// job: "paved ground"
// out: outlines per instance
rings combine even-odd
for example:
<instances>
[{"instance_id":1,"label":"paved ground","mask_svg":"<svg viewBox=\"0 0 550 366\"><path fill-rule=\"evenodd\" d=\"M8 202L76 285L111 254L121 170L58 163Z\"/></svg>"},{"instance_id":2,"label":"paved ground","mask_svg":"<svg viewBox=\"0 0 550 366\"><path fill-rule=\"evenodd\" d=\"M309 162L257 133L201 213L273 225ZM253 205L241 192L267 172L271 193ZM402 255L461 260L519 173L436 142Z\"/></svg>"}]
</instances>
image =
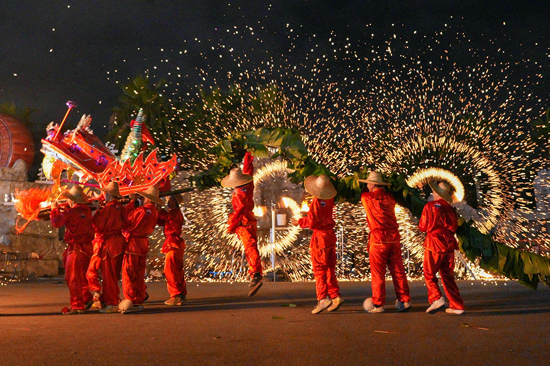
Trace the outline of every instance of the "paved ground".
<instances>
[{"instance_id":1,"label":"paved ground","mask_svg":"<svg viewBox=\"0 0 550 366\"><path fill-rule=\"evenodd\" d=\"M57 280L33 283L17 283L0 287L0 364L5 365L413 365L550 365L550 289L542 287L536 292L513 282L490 284L468 281L459 283L468 311L464 316L453 316L441 312L431 316L424 312L427 306L426 289L421 282L412 282L413 309L407 313L396 313L392 305L383 314L367 314L362 311L362 302L370 290L370 283L341 282L342 294L347 302L338 312L310 315L315 302L314 283L266 283L257 296L248 299L246 283L189 283L189 304L179 307L166 307L161 302L167 298L164 282L149 284L150 299L143 314L99 314L95 309L84 315L60 315L61 308L67 305L68 291L64 283ZM395 302L392 285L388 282L388 300L391 305Z\"/></svg>"}]
</instances>

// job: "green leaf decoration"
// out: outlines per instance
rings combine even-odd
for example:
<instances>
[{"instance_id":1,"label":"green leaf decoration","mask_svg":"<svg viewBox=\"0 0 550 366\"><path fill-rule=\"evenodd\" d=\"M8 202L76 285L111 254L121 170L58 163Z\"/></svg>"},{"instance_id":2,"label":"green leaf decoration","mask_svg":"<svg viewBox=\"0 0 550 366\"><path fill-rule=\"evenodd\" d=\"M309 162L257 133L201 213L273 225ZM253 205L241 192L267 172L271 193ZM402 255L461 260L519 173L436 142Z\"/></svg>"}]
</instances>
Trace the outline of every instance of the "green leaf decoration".
<instances>
[{"instance_id":1,"label":"green leaf decoration","mask_svg":"<svg viewBox=\"0 0 550 366\"><path fill-rule=\"evenodd\" d=\"M288 162L288 166L295 170L287 175L293 184L302 184L306 177L313 175L328 175L337 191L336 201L348 201L353 204L359 203L362 190L358 179L365 179L368 173L366 169L352 175L339 178L324 165L316 162L310 157L298 131L294 129L277 127L279 128L261 128L254 130L234 133L221 141L212 151L217 157L217 162L213 167L190 178L192 185L200 189L220 186L221 179L227 175L232 167L239 165L248 150L253 156L264 158L269 157L275 159L279 157ZM494 241L491 236L482 233L469 223L462 221L456 234L459 242L460 249L471 262L478 260L481 268L492 273L516 280L529 288L536 289L540 281L550 287L550 260L537 254L526 252ZM405 174L392 173L385 176L386 181L391 184L388 188L394 195L398 204L409 209L418 220L426 203L417 189L407 186ZM269 148L277 148L278 152L270 155Z\"/></svg>"}]
</instances>

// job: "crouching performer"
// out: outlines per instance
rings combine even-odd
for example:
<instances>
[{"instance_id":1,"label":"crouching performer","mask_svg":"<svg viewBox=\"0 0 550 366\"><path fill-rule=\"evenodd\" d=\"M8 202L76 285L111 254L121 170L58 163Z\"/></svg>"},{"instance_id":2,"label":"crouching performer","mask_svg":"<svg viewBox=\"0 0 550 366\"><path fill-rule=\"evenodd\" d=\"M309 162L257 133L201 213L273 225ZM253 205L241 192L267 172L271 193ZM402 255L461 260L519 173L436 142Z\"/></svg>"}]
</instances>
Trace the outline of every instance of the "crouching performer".
<instances>
[{"instance_id":1,"label":"crouching performer","mask_svg":"<svg viewBox=\"0 0 550 366\"><path fill-rule=\"evenodd\" d=\"M146 291L147 287L145 283L146 262L149 250L149 237L156 227L158 219L158 212L156 204L162 205L163 201L159 197L159 192L158 188L150 186L147 190L136 193L144 197L144 202L143 206L135 207L136 195L130 195L131 201L127 206L128 211L127 224L124 230L127 234L128 245L124 255L122 274L122 278L123 292L125 299L131 300L135 310L141 310L143 302L145 301L147 296Z\"/></svg>"},{"instance_id":2,"label":"crouching performer","mask_svg":"<svg viewBox=\"0 0 550 366\"><path fill-rule=\"evenodd\" d=\"M167 282L167 288L171 298L165 301L165 305L181 305L185 303L187 291L184 275L183 261L185 246L185 240L181 237L184 218L179 206L183 201L183 196L179 194L177 195L171 195L168 200L168 211L161 209L158 213L158 225L164 227L165 240L161 252L166 254L165 261L164 272Z\"/></svg>"},{"instance_id":3,"label":"crouching performer","mask_svg":"<svg viewBox=\"0 0 550 366\"><path fill-rule=\"evenodd\" d=\"M92 241L93 237L92 213L90 208L86 205L89 201L81 186L74 186L69 190L62 191L61 195L69 200L69 207L62 212L58 206L57 202L52 203L50 217L53 227L57 228L65 226L64 240L68 246L63 254L63 262L65 270L65 278L70 294L70 308L64 308L62 314L81 314L90 308L93 303L91 294L88 288L88 283L86 277L86 273L93 250Z\"/></svg>"},{"instance_id":4,"label":"crouching performer","mask_svg":"<svg viewBox=\"0 0 550 366\"><path fill-rule=\"evenodd\" d=\"M249 268L250 281L249 284L250 289L248 296L254 296L262 285L262 268L261 261L257 245L257 220L253 214L254 204L253 195L254 189L253 176L254 172L253 163L253 157L248 151L245 155L243 163L243 171L239 168L233 168L228 176L221 181L221 185L226 188L235 188L232 197L232 201L233 213L229 214L227 232L237 234L243 244Z\"/></svg>"},{"instance_id":5,"label":"crouching performer","mask_svg":"<svg viewBox=\"0 0 550 366\"><path fill-rule=\"evenodd\" d=\"M95 238L93 242L93 255L86 275L88 280L89 288L93 295L95 301L100 302L102 308L99 312L106 313L118 313L119 296L120 290L118 283L120 277L124 250L127 242L122 234L122 228L125 223L125 208L118 200L122 197L119 191L119 185L115 182L111 182L103 189L106 203L104 207L98 209L93 218L93 225L95 233ZM102 285L99 281L99 270L101 271L102 279Z\"/></svg>"},{"instance_id":6,"label":"crouching performer","mask_svg":"<svg viewBox=\"0 0 550 366\"><path fill-rule=\"evenodd\" d=\"M334 230L335 222L333 218L334 198L337 193L328 176L324 175L307 177L304 183L306 189L310 194L314 196L308 211L307 217L292 221L292 225L298 225L303 228L310 228L313 232L310 245L310 252L313 271L316 282L317 306L312 310L312 314L316 314L321 312L326 309L328 311L336 311L344 302L340 295L338 282L335 274L336 260L336 246L337 238Z\"/></svg>"},{"instance_id":7,"label":"crouching performer","mask_svg":"<svg viewBox=\"0 0 550 366\"><path fill-rule=\"evenodd\" d=\"M432 189L434 200L426 204L423 210L419 224L419 229L427 234L424 243L425 250L424 255L424 274L430 305L426 312L435 313L446 304L438 285L436 274L440 273L444 289L451 306L445 310L449 313L459 315L464 313L464 303L454 278L454 251L458 249L458 244L455 236L458 226L457 214L451 205L452 199L450 192L450 186L445 182L435 183L430 180L429 184Z\"/></svg>"},{"instance_id":8,"label":"crouching performer","mask_svg":"<svg viewBox=\"0 0 550 366\"><path fill-rule=\"evenodd\" d=\"M388 185L379 172L371 172L366 180L358 180L368 184L361 196L361 200L366 212L367 223L370 231L368 246L371 275L372 297L365 300L363 305L366 312L371 313L380 313L384 311L386 290L385 289L385 280L386 268L388 268L392 277L397 299L396 308L398 312L406 311L411 307L409 288L402 259L399 229L395 214L396 201L390 192L386 191L384 187Z\"/></svg>"}]
</instances>

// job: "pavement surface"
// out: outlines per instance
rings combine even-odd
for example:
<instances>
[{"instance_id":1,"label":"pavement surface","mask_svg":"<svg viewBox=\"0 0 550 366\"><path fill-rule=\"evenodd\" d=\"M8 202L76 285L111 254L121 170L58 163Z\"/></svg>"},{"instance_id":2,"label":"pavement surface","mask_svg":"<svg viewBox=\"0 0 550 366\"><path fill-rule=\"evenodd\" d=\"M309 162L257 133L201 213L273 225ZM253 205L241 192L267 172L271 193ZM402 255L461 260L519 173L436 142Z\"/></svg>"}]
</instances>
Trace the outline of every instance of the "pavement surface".
<instances>
[{"instance_id":1,"label":"pavement surface","mask_svg":"<svg viewBox=\"0 0 550 366\"><path fill-rule=\"evenodd\" d=\"M467 307L466 314L459 316L447 314L443 311L433 315L424 313L428 305L426 288L422 282L411 282L412 309L405 313L397 313L394 306L395 296L391 282L387 282L387 312L369 315L362 310L362 302L370 292L370 283L341 282L341 292L346 302L337 312L314 315L310 313L316 303L314 283L266 283L255 297L247 297L248 288L246 283L188 283L188 304L175 307L164 306L163 301L167 299L166 283L148 283L150 297L143 312L127 314L101 314L94 308L82 315L60 315L61 309L68 304L68 290L62 279L29 283L23 282L0 286L0 364L7 365L370 365L550 365L550 289L542 286L536 292L513 282L493 282L459 281L459 286Z\"/></svg>"}]
</instances>

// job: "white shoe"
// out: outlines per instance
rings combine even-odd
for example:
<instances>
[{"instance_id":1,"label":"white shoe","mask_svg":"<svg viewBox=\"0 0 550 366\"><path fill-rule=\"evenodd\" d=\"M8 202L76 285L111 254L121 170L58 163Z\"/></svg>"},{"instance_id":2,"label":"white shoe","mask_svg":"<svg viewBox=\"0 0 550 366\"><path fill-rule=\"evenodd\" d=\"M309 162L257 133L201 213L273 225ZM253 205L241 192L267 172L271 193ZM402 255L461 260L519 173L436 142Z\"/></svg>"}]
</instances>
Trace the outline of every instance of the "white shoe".
<instances>
[{"instance_id":1,"label":"white shoe","mask_svg":"<svg viewBox=\"0 0 550 366\"><path fill-rule=\"evenodd\" d=\"M341 305L345 302L343 298L339 297L335 297L337 298L332 299L332 303L327 309L328 312L335 311L339 309Z\"/></svg>"},{"instance_id":2,"label":"white shoe","mask_svg":"<svg viewBox=\"0 0 550 366\"><path fill-rule=\"evenodd\" d=\"M396 300L396 308L398 312L403 312L407 311L411 307L411 303L409 302L401 302L398 300Z\"/></svg>"},{"instance_id":3,"label":"white shoe","mask_svg":"<svg viewBox=\"0 0 550 366\"><path fill-rule=\"evenodd\" d=\"M317 306L313 309L311 313L313 314L317 314L328 308L330 305L331 307L332 302L330 299L326 298L325 299L319 300Z\"/></svg>"},{"instance_id":4,"label":"white shoe","mask_svg":"<svg viewBox=\"0 0 550 366\"><path fill-rule=\"evenodd\" d=\"M441 297L441 298L433 302L426 311L426 313L434 314L435 313L442 307L445 305L445 301L444 297Z\"/></svg>"},{"instance_id":5,"label":"white shoe","mask_svg":"<svg viewBox=\"0 0 550 366\"><path fill-rule=\"evenodd\" d=\"M364 301L363 306L365 312L372 313L380 313L385 311L384 306L375 307L377 306L375 306L371 297L369 297Z\"/></svg>"},{"instance_id":6,"label":"white shoe","mask_svg":"<svg viewBox=\"0 0 550 366\"><path fill-rule=\"evenodd\" d=\"M460 315L464 313L464 310L459 309L447 308L446 311L446 313L457 315Z\"/></svg>"}]
</instances>

